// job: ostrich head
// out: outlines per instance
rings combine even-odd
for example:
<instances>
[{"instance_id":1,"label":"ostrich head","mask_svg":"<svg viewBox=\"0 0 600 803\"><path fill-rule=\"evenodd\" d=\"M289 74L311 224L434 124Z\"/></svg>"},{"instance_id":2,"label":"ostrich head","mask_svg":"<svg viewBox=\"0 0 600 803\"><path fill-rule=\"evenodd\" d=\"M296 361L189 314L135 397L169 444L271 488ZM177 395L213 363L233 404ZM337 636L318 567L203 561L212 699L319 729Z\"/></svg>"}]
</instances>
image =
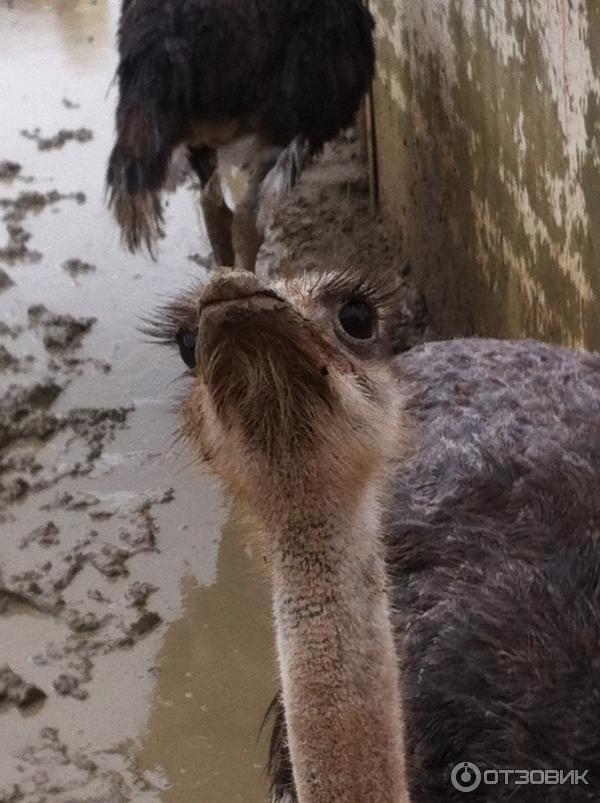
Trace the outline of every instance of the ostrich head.
<instances>
[{"instance_id":1,"label":"ostrich head","mask_svg":"<svg viewBox=\"0 0 600 803\"><path fill-rule=\"evenodd\" d=\"M313 478L324 477L337 503L354 498L354 491L382 467L391 450L398 456L400 398L391 363L391 333L394 287L386 276L376 281L349 272L309 275L265 284L246 271L229 271L217 276L208 285L189 292L165 309L162 338L177 344L194 380L183 407L183 432L234 494L256 508L257 500L276 502L272 495L297 493Z\"/></svg>"}]
</instances>

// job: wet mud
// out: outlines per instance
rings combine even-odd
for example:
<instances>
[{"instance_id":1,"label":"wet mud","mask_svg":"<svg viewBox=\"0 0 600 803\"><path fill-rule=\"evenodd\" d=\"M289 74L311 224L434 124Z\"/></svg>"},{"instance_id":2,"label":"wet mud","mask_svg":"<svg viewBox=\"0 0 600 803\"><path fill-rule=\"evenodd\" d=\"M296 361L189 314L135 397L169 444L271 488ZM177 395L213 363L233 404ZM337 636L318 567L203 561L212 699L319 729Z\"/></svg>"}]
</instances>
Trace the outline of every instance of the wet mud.
<instances>
[{"instance_id":1,"label":"wet mud","mask_svg":"<svg viewBox=\"0 0 600 803\"><path fill-rule=\"evenodd\" d=\"M72 200L79 204L84 204L86 200L84 193L78 192L65 195L55 190L44 193L33 191L23 191L15 198L0 198L0 209L2 221L5 225L7 236L6 245L0 249L0 262L4 262L9 265L39 263L43 257L39 251L30 249L28 244L32 236L30 231L25 228L24 222L29 215L38 214L48 207L67 199Z\"/></svg>"},{"instance_id":2,"label":"wet mud","mask_svg":"<svg viewBox=\"0 0 600 803\"><path fill-rule=\"evenodd\" d=\"M162 299L204 272L189 256L209 257L193 194L184 189L168 202L169 235L161 246L160 262L125 254L104 203L104 172L113 130L114 37L119 3L102 0L30 0L0 4L5 117L0 132L0 557L0 802L106 803L160 801L175 789L182 773L169 762L156 695L163 668L186 654L197 618L212 620L200 610L188 611L187 585L199 591L218 584L217 558L227 506L213 482L194 464L184 447L174 443L180 362L168 351L146 343L139 331L143 317ZM209 729L204 732L253 794L246 800L261 800L264 780L255 755L237 755L240 745ZM262 709L271 694L272 670L263 677L241 678L240 689ZM227 673L227 654L197 673L209 689ZM248 633L268 632L268 614L259 625L247 622ZM237 720L255 730L255 710ZM211 800L211 764L205 764L207 799ZM207 692L217 713L221 704L216 691ZM248 608L255 608L252 585L248 582ZM203 625L198 624L198 645L203 644ZM182 697L191 712L195 701Z\"/></svg>"},{"instance_id":3,"label":"wet mud","mask_svg":"<svg viewBox=\"0 0 600 803\"><path fill-rule=\"evenodd\" d=\"M26 682L23 678L16 674L8 665L0 666L0 704L13 704L20 708L27 708L45 699L47 694L34 685Z\"/></svg>"},{"instance_id":4,"label":"wet mud","mask_svg":"<svg viewBox=\"0 0 600 803\"><path fill-rule=\"evenodd\" d=\"M62 264L62 268L74 279L87 274L92 273L96 270L96 266L77 258L70 258Z\"/></svg>"},{"instance_id":5,"label":"wet mud","mask_svg":"<svg viewBox=\"0 0 600 803\"><path fill-rule=\"evenodd\" d=\"M78 129L61 129L55 134L51 136L43 136L38 128L31 131L25 130L21 131L22 136L37 143L37 146L40 151L44 151L61 148L69 141L74 141L82 143L89 142L93 137L93 132L89 129L83 127Z\"/></svg>"},{"instance_id":6,"label":"wet mud","mask_svg":"<svg viewBox=\"0 0 600 803\"><path fill-rule=\"evenodd\" d=\"M260 803L266 799L265 741L258 736L260 722L278 684L272 645L268 581L248 524L175 436L182 369L174 352L148 343L140 332L144 317L165 299L205 274L212 261L197 210L197 196L189 183L169 198L165 237L156 260L124 253L104 201L104 170L112 139L117 0L29 0L0 3L1 67L7 96L0 138L0 636L0 803L114 803L164 801L168 803ZM405 304L398 325L398 349L425 336L427 321L400 252L371 211L358 143L349 138L327 149L280 212L261 255L259 271L301 270L361 263L367 270L392 270L403 282Z\"/></svg>"},{"instance_id":7,"label":"wet mud","mask_svg":"<svg viewBox=\"0 0 600 803\"><path fill-rule=\"evenodd\" d=\"M21 171L21 166L19 163L8 160L2 160L0 163L0 181L10 181L17 177Z\"/></svg>"}]
</instances>

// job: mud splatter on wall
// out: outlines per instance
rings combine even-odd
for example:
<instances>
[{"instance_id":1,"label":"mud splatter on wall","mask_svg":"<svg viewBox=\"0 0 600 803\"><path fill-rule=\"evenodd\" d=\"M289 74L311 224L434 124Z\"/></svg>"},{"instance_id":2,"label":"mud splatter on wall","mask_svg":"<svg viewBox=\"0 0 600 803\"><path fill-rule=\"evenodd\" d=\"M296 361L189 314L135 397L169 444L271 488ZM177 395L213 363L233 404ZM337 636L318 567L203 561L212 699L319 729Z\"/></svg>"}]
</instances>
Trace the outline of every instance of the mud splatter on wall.
<instances>
[{"instance_id":1,"label":"mud splatter on wall","mask_svg":"<svg viewBox=\"0 0 600 803\"><path fill-rule=\"evenodd\" d=\"M378 73L374 90L374 104L380 202L385 215L403 234L408 254L442 334L472 333L514 337L533 336L570 345L600 348L600 0L370 0L377 27Z\"/></svg>"}]
</instances>

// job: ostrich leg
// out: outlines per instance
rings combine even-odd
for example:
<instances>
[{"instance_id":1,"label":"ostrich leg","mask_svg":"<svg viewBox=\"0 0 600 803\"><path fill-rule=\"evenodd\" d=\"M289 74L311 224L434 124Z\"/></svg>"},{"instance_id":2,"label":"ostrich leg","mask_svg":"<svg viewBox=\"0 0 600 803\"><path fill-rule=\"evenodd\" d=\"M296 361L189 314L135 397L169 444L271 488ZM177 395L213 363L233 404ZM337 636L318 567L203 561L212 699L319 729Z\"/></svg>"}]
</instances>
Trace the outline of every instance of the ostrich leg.
<instances>
[{"instance_id":1,"label":"ostrich leg","mask_svg":"<svg viewBox=\"0 0 600 803\"><path fill-rule=\"evenodd\" d=\"M232 228L233 214L225 202L222 194L219 175L217 169L217 154L213 148L203 147L190 149L190 162L200 181L202 187L201 204L205 225L216 263L220 266L233 267L235 259L232 241Z\"/></svg>"}]
</instances>

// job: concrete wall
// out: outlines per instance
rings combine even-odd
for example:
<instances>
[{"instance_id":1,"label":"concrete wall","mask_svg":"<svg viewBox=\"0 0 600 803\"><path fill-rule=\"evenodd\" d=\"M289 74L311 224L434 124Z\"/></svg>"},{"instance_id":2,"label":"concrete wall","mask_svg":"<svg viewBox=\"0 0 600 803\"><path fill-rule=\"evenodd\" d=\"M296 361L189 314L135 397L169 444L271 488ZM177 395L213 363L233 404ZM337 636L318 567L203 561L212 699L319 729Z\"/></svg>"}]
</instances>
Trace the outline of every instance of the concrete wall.
<instances>
[{"instance_id":1,"label":"concrete wall","mask_svg":"<svg viewBox=\"0 0 600 803\"><path fill-rule=\"evenodd\" d=\"M369 0L377 23L378 72L373 95L379 200L385 216L402 232L409 258L424 289L432 313L443 334L471 333L512 337L533 336L552 341L600 349L600 0Z\"/></svg>"}]
</instances>

